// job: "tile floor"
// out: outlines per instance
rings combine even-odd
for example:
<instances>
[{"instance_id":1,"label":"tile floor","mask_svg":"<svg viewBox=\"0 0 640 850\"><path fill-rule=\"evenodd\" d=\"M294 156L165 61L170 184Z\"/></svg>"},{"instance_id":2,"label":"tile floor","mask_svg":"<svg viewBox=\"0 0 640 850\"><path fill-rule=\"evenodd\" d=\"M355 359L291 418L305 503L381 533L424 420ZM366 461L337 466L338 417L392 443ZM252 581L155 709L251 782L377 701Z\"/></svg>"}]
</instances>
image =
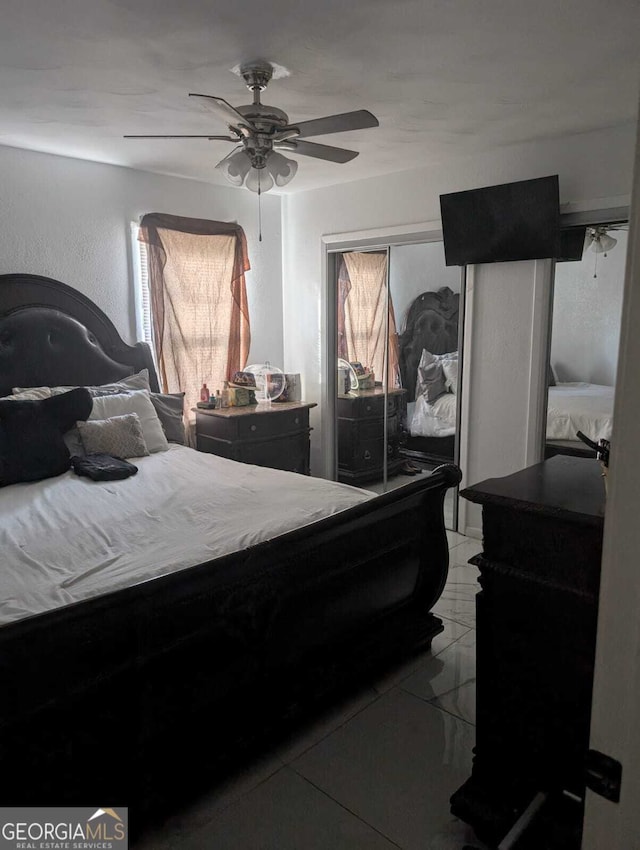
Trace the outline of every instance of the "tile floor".
<instances>
[{"instance_id":1,"label":"tile floor","mask_svg":"<svg viewBox=\"0 0 640 850\"><path fill-rule=\"evenodd\" d=\"M469 775L475 735L475 601L477 570L466 562L482 548L479 542L448 531L450 550L449 583L434 610L443 619L444 631L434 639L431 652L416 655L314 721L250 767L213 790L136 843L136 850L383 850L462 850L464 846L481 847L470 829L449 814L449 797Z\"/></svg>"}]
</instances>

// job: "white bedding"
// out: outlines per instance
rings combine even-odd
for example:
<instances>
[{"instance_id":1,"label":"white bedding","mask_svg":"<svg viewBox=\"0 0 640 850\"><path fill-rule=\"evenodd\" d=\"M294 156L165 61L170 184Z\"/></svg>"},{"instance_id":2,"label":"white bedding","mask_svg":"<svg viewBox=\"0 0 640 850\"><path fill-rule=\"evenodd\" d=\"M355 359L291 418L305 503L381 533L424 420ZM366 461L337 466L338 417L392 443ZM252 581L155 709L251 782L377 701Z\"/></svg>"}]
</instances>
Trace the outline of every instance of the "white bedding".
<instances>
[{"instance_id":1,"label":"white bedding","mask_svg":"<svg viewBox=\"0 0 640 850\"><path fill-rule=\"evenodd\" d=\"M374 494L350 486L310 477L238 463L173 444L168 451L133 460L140 472L124 481L94 482L70 472L41 482L18 484L0 489L0 625L214 559L256 544L366 501Z\"/></svg>"},{"instance_id":2,"label":"white bedding","mask_svg":"<svg viewBox=\"0 0 640 850\"><path fill-rule=\"evenodd\" d=\"M413 415L410 422L410 432L412 436L435 437L443 437L455 435L456 429L456 394L449 392L441 394L435 401L429 403L423 395L419 395L416 399Z\"/></svg>"},{"instance_id":3,"label":"white bedding","mask_svg":"<svg viewBox=\"0 0 640 850\"><path fill-rule=\"evenodd\" d=\"M580 442L576 436L578 429L597 443L600 439L610 440L611 436L613 415L614 387L578 382L560 383L548 390L547 439Z\"/></svg>"}]
</instances>

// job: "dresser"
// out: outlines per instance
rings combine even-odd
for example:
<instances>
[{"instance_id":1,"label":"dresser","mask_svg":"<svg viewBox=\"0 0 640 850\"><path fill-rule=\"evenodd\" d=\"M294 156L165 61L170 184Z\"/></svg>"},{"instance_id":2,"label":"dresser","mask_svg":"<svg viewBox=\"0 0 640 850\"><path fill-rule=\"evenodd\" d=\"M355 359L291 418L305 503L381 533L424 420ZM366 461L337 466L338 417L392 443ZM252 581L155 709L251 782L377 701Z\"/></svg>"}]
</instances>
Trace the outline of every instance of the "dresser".
<instances>
[{"instance_id":1,"label":"dresser","mask_svg":"<svg viewBox=\"0 0 640 850\"><path fill-rule=\"evenodd\" d=\"M211 453L240 462L301 473L309 475L310 443L309 410L317 405L310 403L286 402L207 410L196 408L196 448L200 451Z\"/></svg>"},{"instance_id":2,"label":"dresser","mask_svg":"<svg viewBox=\"0 0 640 850\"><path fill-rule=\"evenodd\" d=\"M387 474L392 475L398 472L404 461L399 452L402 415L406 407L406 389L389 390L386 395L382 387L376 387L372 389L352 391L346 394L339 394L337 400L338 448L338 479L342 482L356 485L383 478L383 466L385 454L387 458ZM384 432L384 421L387 416L387 442L385 447Z\"/></svg>"},{"instance_id":3,"label":"dresser","mask_svg":"<svg viewBox=\"0 0 640 850\"><path fill-rule=\"evenodd\" d=\"M552 805L564 800L585 798L585 761L588 751L605 495L601 467L596 460L558 455L505 478L487 480L461 491L461 496L483 506L483 552L471 560L480 568L480 591L476 598L477 622L477 649L476 744L472 775L451 799L451 812L473 826L480 838L493 845L503 838L537 792L548 792ZM557 829L565 831L555 844L550 837L544 847L580 848L582 805L574 803L569 823L553 818Z\"/></svg>"}]
</instances>

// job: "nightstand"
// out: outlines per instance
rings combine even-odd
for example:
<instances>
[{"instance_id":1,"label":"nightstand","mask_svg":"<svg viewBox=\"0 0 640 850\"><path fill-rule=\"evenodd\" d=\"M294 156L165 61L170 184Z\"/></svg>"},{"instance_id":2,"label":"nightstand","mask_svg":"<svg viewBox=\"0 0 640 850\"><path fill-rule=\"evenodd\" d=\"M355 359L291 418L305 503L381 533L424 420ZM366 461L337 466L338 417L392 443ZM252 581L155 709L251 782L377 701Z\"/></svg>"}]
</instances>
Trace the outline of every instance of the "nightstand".
<instances>
[{"instance_id":1,"label":"nightstand","mask_svg":"<svg viewBox=\"0 0 640 850\"><path fill-rule=\"evenodd\" d=\"M399 453L400 443L400 423L406 408L406 389L390 389L386 395L382 386L371 389L357 390L337 396L338 454L338 481L355 485L383 478L383 464L385 453L387 458L387 473L390 477L398 472L404 461ZM387 419L387 445L384 444L384 425L385 415Z\"/></svg>"},{"instance_id":2,"label":"nightstand","mask_svg":"<svg viewBox=\"0 0 640 850\"><path fill-rule=\"evenodd\" d=\"M245 463L302 473L309 475L310 445L309 410L317 405L313 403L292 402L282 403L276 403L216 409L211 410L195 408L196 418L196 446L198 450Z\"/></svg>"}]
</instances>

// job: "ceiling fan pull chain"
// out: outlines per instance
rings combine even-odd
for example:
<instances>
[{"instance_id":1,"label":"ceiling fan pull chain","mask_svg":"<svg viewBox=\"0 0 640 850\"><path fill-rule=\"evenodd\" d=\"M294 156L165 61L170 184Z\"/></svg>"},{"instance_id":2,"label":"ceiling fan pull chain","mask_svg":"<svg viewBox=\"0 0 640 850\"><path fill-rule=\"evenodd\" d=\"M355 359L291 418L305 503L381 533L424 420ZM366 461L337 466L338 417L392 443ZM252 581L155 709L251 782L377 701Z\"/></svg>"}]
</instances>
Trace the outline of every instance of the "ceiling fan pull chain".
<instances>
[{"instance_id":1,"label":"ceiling fan pull chain","mask_svg":"<svg viewBox=\"0 0 640 850\"><path fill-rule=\"evenodd\" d=\"M261 219L261 201L260 178L260 171L258 174L258 208L259 230L259 242L263 241L262 240Z\"/></svg>"}]
</instances>

